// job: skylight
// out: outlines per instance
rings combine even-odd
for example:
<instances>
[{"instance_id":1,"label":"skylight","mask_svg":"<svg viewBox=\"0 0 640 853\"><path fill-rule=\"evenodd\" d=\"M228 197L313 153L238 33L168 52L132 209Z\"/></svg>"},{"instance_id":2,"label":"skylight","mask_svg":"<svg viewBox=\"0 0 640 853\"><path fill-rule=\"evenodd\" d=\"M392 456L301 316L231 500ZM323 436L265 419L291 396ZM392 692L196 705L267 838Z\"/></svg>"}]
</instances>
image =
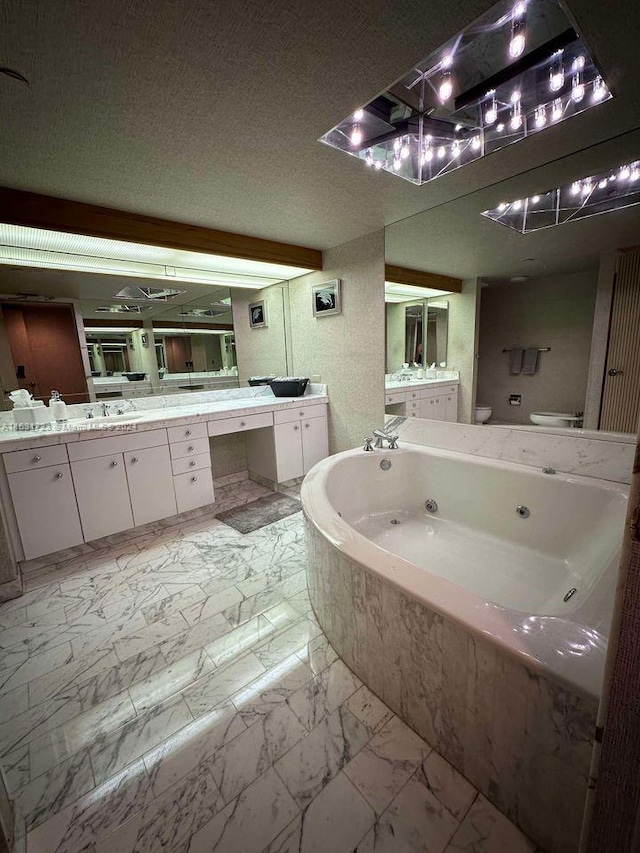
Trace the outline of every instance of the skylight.
<instances>
[{"instance_id":1,"label":"skylight","mask_svg":"<svg viewBox=\"0 0 640 853\"><path fill-rule=\"evenodd\" d=\"M559 187L550 189L528 197L500 203L496 208L484 211L481 215L524 234L572 222L640 204L640 161L634 161L605 172L589 175Z\"/></svg>"},{"instance_id":2,"label":"skylight","mask_svg":"<svg viewBox=\"0 0 640 853\"><path fill-rule=\"evenodd\" d=\"M504 0L408 72L401 79L321 137L320 141L358 158L373 169L387 171L418 185L425 183L531 135L537 134L612 97L591 55L558 0Z\"/></svg>"}]
</instances>

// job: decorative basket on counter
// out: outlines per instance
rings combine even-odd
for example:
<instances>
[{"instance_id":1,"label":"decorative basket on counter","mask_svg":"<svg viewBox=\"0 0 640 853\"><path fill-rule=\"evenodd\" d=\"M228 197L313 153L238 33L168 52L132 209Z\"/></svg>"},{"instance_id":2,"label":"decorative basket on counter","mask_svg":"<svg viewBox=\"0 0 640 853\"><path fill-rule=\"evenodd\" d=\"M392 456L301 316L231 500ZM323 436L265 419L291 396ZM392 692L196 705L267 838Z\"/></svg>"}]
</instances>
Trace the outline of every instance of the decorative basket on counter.
<instances>
[{"instance_id":1,"label":"decorative basket on counter","mask_svg":"<svg viewBox=\"0 0 640 853\"><path fill-rule=\"evenodd\" d=\"M271 380L268 383L276 397L296 397L304 395L309 379L297 377L278 377Z\"/></svg>"}]
</instances>

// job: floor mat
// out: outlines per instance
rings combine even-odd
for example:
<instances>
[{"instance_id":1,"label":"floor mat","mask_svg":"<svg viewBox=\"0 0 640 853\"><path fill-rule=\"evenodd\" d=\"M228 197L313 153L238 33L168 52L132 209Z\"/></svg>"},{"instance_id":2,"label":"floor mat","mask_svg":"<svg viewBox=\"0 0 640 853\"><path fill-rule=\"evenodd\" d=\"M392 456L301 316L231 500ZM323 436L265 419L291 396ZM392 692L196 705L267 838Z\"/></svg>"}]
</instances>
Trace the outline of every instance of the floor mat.
<instances>
[{"instance_id":1,"label":"floor mat","mask_svg":"<svg viewBox=\"0 0 640 853\"><path fill-rule=\"evenodd\" d=\"M243 534L249 533L296 513L301 509L300 501L282 494L274 493L238 507L224 511L216 515L217 518Z\"/></svg>"}]
</instances>

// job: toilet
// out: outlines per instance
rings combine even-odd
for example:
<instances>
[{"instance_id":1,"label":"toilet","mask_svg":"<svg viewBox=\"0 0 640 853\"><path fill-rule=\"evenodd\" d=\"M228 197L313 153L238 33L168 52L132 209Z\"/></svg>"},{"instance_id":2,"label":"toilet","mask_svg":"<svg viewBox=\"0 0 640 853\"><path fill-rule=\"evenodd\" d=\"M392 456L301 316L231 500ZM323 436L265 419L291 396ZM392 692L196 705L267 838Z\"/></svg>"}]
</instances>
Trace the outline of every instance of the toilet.
<instances>
[{"instance_id":1,"label":"toilet","mask_svg":"<svg viewBox=\"0 0 640 853\"><path fill-rule=\"evenodd\" d=\"M530 414L530 420L532 424L541 426L566 428L573 427L580 421L582 421L582 417L570 413L554 412L535 412Z\"/></svg>"},{"instance_id":2,"label":"toilet","mask_svg":"<svg viewBox=\"0 0 640 853\"><path fill-rule=\"evenodd\" d=\"M475 424L482 424L486 422L491 418L492 412L492 406L481 406L477 405L475 409Z\"/></svg>"}]
</instances>

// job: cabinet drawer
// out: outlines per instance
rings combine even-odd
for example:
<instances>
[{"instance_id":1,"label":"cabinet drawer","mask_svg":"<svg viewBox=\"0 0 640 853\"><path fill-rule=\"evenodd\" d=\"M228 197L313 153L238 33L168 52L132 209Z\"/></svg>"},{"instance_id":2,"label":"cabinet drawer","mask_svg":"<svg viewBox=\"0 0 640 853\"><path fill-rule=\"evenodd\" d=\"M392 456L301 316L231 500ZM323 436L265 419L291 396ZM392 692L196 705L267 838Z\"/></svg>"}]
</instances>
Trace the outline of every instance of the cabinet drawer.
<instances>
[{"instance_id":1,"label":"cabinet drawer","mask_svg":"<svg viewBox=\"0 0 640 853\"><path fill-rule=\"evenodd\" d=\"M107 436L100 438L77 441L69 445L69 457L72 462L79 460L91 459L129 451L139 450L168 444L166 429L159 429L136 432L115 436Z\"/></svg>"},{"instance_id":2,"label":"cabinet drawer","mask_svg":"<svg viewBox=\"0 0 640 853\"><path fill-rule=\"evenodd\" d=\"M170 444L194 439L207 437L207 422L203 422L176 427L167 428L168 438Z\"/></svg>"},{"instance_id":3,"label":"cabinet drawer","mask_svg":"<svg viewBox=\"0 0 640 853\"><path fill-rule=\"evenodd\" d=\"M179 514L199 507L205 506L214 502L214 495L212 474L210 468L205 468L192 473L187 473L174 476L174 484L177 507Z\"/></svg>"},{"instance_id":4,"label":"cabinet drawer","mask_svg":"<svg viewBox=\"0 0 640 853\"><path fill-rule=\"evenodd\" d=\"M274 423L279 424L288 423L305 419L322 417L326 417L327 413L327 408L326 404L316 404L303 407L287 409L274 412Z\"/></svg>"},{"instance_id":5,"label":"cabinet drawer","mask_svg":"<svg viewBox=\"0 0 640 853\"><path fill-rule=\"evenodd\" d=\"M171 459L179 459L205 453L209 454L209 443L207 438L197 438L197 439L175 443L170 445Z\"/></svg>"},{"instance_id":6,"label":"cabinet drawer","mask_svg":"<svg viewBox=\"0 0 640 853\"><path fill-rule=\"evenodd\" d=\"M208 422L208 436L214 436L221 435L274 426L273 413L268 412L230 418L225 418L218 420Z\"/></svg>"},{"instance_id":7,"label":"cabinet drawer","mask_svg":"<svg viewBox=\"0 0 640 853\"><path fill-rule=\"evenodd\" d=\"M203 454L199 454L192 457L186 457L172 460L172 467L173 475L178 475L187 473L191 471L199 470L207 468L211 468L211 458L209 452Z\"/></svg>"},{"instance_id":8,"label":"cabinet drawer","mask_svg":"<svg viewBox=\"0 0 640 853\"><path fill-rule=\"evenodd\" d=\"M16 451L3 454L3 460L7 474L35 469L55 465L61 465L68 462L68 458L66 445L60 444L33 449Z\"/></svg>"},{"instance_id":9,"label":"cabinet drawer","mask_svg":"<svg viewBox=\"0 0 640 853\"><path fill-rule=\"evenodd\" d=\"M404 403L405 399L406 399L404 391L395 391L393 394L384 394L384 401L387 406L394 406L398 403Z\"/></svg>"}]
</instances>

